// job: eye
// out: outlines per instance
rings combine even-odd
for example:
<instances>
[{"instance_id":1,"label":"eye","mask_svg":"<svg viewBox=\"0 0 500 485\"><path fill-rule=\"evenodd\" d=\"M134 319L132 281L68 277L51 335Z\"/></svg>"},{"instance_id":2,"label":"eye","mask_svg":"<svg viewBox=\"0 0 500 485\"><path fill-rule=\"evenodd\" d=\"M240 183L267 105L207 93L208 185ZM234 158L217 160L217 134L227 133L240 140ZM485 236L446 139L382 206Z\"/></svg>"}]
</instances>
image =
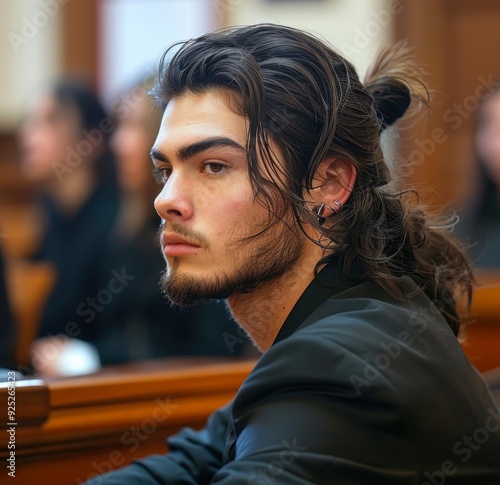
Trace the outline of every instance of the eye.
<instances>
[{"instance_id":1,"label":"eye","mask_svg":"<svg viewBox=\"0 0 500 485\"><path fill-rule=\"evenodd\" d=\"M216 162L207 162L203 164L203 165L205 172L210 175L216 175L222 172L228 168L224 165L220 163Z\"/></svg>"},{"instance_id":2,"label":"eye","mask_svg":"<svg viewBox=\"0 0 500 485\"><path fill-rule=\"evenodd\" d=\"M172 171L171 167L167 167L157 168L156 167L152 170L152 174L155 180L158 184L165 184L167 181Z\"/></svg>"}]
</instances>

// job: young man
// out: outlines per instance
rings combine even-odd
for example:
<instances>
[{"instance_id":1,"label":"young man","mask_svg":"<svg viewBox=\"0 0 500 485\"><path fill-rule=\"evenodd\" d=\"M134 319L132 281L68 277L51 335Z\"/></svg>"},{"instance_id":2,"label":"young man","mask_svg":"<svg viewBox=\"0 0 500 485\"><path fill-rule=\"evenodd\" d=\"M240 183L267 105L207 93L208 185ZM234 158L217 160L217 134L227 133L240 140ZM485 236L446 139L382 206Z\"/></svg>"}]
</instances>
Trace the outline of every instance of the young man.
<instances>
[{"instance_id":1,"label":"young man","mask_svg":"<svg viewBox=\"0 0 500 485\"><path fill-rule=\"evenodd\" d=\"M167 107L151 155L163 188L154 205L162 219L161 244L167 265L161 283L172 303L189 306L207 298L225 299L232 314L264 354L231 403L211 416L204 431L185 430L168 440L169 454L148 457L95 481L107 484L449 484L500 484L500 415L481 378L464 356L456 337L460 324L455 297L458 290L470 291L472 276L467 256L447 231L428 221L424 211L409 205L404 196L389 185L390 175L379 144L381 131L405 113L412 95L424 100L426 92L402 45L382 53L364 87L352 66L331 48L304 32L275 25L258 25L209 34L184 44L168 64L162 63L155 96Z\"/></svg>"}]
</instances>

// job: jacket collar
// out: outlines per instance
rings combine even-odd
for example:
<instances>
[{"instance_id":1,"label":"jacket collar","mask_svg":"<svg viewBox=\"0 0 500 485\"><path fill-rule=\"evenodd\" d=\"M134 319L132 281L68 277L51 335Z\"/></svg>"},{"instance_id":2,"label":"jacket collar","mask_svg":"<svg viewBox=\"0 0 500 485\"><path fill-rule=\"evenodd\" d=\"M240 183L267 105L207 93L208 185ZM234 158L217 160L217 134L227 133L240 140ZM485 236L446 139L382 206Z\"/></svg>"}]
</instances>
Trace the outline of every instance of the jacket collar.
<instances>
[{"instance_id":1,"label":"jacket collar","mask_svg":"<svg viewBox=\"0 0 500 485\"><path fill-rule=\"evenodd\" d=\"M362 273L362 266L359 260L354 263L351 267L351 276L349 277L345 274L343 266L344 259L342 253L332 254L328 263L315 277L298 300L292 309L281 328L272 345L274 345L294 333L303 322L323 303L328 299L342 291L357 284Z\"/></svg>"}]
</instances>

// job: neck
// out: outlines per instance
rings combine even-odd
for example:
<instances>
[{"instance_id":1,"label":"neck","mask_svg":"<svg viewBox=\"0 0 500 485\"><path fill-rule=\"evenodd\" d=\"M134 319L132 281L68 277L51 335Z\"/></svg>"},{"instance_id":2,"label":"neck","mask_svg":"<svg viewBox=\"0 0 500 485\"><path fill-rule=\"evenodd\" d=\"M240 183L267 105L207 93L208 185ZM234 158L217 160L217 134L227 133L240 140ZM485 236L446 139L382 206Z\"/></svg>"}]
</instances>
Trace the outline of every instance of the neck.
<instances>
[{"instance_id":1,"label":"neck","mask_svg":"<svg viewBox=\"0 0 500 485\"><path fill-rule=\"evenodd\" d=\"M265 283L249 294L237 294L226 299L234 319L250 336L258 348L264 352L270 348L290 312L309 284L313 281L315 264L323 256L322 250L316 246L312 249L314 256L309 251L294 265L293 269L278 279Z\"/></svg>"}]
</instances>

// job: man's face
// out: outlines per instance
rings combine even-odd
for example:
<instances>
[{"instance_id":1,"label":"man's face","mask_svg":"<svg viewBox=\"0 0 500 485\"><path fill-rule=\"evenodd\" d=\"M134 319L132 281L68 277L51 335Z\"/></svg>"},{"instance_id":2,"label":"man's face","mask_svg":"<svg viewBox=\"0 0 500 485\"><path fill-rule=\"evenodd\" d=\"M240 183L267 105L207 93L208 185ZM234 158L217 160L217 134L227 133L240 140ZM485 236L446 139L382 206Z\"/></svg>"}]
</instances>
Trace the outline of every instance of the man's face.
<instances>
[{"instance_id":1,"label":"man's face","mask_svg":"<svg viewBox=\"0 0 500 485\"><path fill-rule=\"evenodd\" d=\"M270 230L250 240L244 239L259 233L269 225L269 211L255 200L247 171L246 152L248 124L246 118L233 112L217 93L209 91L201 94L187 93L172 100L165 111L158 136L152 151L153 161L162 178L163 187L155 202L155 207L163 222L160 233L162 251L168 265L161 279L164 290L173 302L181 305L194 303L207 298L226 298L237 292L250 292L264 282L280 277L292 269L302 253L303 237L300 232L289 228L293 223L289 212L285 217L287 224L280 221Z\"/></svg>"}]
</instances>

